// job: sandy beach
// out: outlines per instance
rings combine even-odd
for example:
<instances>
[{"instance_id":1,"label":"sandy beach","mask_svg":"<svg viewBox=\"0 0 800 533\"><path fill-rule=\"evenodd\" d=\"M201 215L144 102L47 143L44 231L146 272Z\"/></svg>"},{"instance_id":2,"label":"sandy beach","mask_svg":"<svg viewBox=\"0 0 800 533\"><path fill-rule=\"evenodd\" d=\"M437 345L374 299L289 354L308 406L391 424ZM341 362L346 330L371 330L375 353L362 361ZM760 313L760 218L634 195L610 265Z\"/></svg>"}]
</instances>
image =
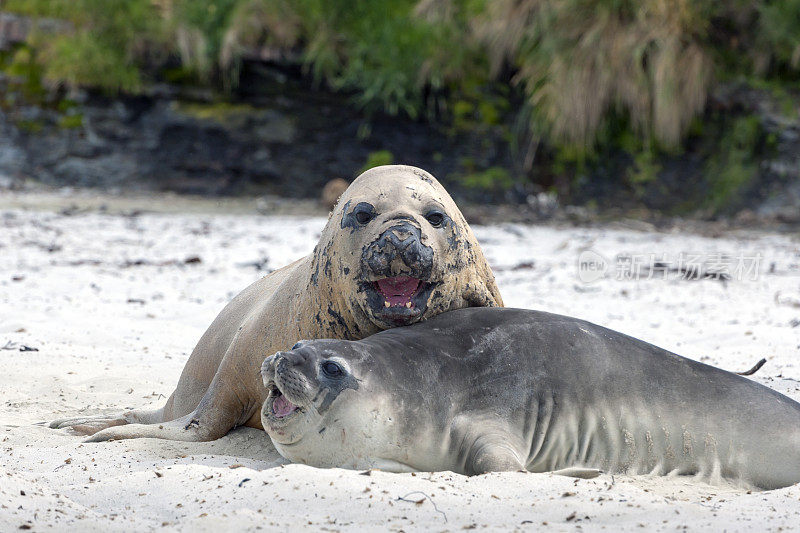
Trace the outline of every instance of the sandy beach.
<instances>
[{"instance_id":1,"label":"sandy beach","mask_svg":"<svg viewBox=\"0 0 800 533\"><path fill-rule=\"evenodd\" d=\"M70 198L48 203L10 194L0 202L0 458L0 530L104 531L355 530L378 527L406 531L454 531L474 528L569 531L679 530L773 531L800 530L800 486L765 492L725 482L679 477L604 475L588 481L545 474L497 473L469 478L451 473L398 474L316 469L300 465L284 465L264 432L244 428L210 443L183 443L148 439L90 444L64 430L49 430L42 422L79 413L100 413L164 403L196 341L228 300L253 281L313 250L325 217L258 214L252 209L212 209L210 204L154 210L143 200L105 211L92 201L86 209L64 209ZM800 236L758 232L728 233L715 238L673 232L499 224L474 227L508 306L538 309L579 317L637 337L679 354L733 371L746 370L763 357L768 363L751 378L800 401ZM593 271L579 270L579 258L600 261L606 274L589 283ZM688 264L701 264L702 279L688 280L679 273ZM710 275L724 269L730 276Z\"/></svg>"}]
</instances>

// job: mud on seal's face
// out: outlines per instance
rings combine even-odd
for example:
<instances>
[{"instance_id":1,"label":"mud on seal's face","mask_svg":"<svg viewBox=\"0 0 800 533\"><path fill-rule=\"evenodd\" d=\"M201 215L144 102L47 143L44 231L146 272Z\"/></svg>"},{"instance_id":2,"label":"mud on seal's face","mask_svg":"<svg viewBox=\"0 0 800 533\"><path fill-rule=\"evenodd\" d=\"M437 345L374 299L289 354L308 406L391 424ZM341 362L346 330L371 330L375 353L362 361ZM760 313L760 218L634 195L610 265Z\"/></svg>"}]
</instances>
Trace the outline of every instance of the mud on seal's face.
<instances>
[{"instance_id":1,"label":"mud on seal's face","mask_svg":"<svg viewBox=\"0 0 800 533\"><path fill-rule=\"evenodd\" d=\"M276 443L290 445L300 440L304 434L317 425L341 392L347 389L357 390L359 386L346 361L332 352L308 348L303 349L303 343L297 343L290 352L279 352L265 359L261 368L262 381L269 393L262 407L261 419L264 428Z\"/></svg>"},{"instance_id":2,"label":"mud on seal's face","mask_svg":"<svg viewBox=\"0 0 800 533\"><path fill-rule=\"evenodd\" d=\"M387 200L375 202L366 201L348 202L343 208L341 225L342 229L349 228L353 237L363 239L357 274L359 305L372 322L383 329L418 322L425 314L429 305L429 299L435 288L442 283L443 271L441 254L446 248L446 242L452 222L442 205L434 200L423 201L417 196L418 201L393 204Z\"/></svg>"}]
</instances>

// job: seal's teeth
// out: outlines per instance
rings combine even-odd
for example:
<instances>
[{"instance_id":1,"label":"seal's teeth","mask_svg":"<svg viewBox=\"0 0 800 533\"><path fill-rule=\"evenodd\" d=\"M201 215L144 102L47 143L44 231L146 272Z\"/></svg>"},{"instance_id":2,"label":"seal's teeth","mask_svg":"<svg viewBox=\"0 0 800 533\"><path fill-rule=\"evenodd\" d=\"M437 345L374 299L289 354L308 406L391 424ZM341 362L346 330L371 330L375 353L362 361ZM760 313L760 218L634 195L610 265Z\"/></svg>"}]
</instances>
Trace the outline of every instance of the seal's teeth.
<instances>
[{"instance_id":1,"label":"seal's teeth","mask_svg":"<svg viewBox=\"0 0 800 533\"><path fill-rule=\"evenodd\" d=\"M390 302L387 300L385 300L384 304L386 308L387 308L391 306Z\"/></svg>"},{"instance_id":2,"label":"seal's teeth","mask_svg":"<svg viewBox=\"0 0 800 533\"><path fill-rule=\"evenodd\" d=\"M411 301L407 302L405 306L410 309L413 305Z\"/></svg>"}]
</instances>

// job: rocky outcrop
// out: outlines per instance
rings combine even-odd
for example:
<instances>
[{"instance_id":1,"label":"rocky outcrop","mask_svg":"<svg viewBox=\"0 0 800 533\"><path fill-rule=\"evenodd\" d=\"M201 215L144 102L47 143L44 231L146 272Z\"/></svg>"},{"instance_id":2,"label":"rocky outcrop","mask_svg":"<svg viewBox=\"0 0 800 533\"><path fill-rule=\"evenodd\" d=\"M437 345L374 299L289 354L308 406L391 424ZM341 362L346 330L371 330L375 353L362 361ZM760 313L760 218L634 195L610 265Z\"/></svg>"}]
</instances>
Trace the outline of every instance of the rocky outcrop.
<instances>
[{"instance_id":1,"label":"rocky outcrop","mask_svg":"<svg viewBox=\"0 0 800 533\"><path fill-rule=\"evenodd\" d=\"M266 64L262 58L246 63L235 95L220 95L199 87L158 85L149 87L144 95L108 97L79 89L66 96L51 87L49 96L30 98L18 86L28 82L0 75L0 176L5 182L31 180L52 185L134 190L138 189L210 194L268 193L287 196L318 197L324 184L335 178L352 178L379 152L383 158L427 168L457 190L465 168L510 167L512 163L502 134L449 134L432 125L403 118L373 115L368 118L351 104L349 95L314 90L296 66ZM14 47L23 45L33 30L51 33L70 31L70 24L52 19L36 19L0 12L0 52L13 53ZM479 200L506 198L506 191L464 191Z\"/></svg>"},{"instance_id":2,"label":"rocky outcrop","mask_svg":"<svg viewBox=\"0 0 800 533\"><path fill-rule=\"evenodd\" d=\"M325 183L334 178L353 178L376 151L388 154L396 161L421 166L446 179L459 173L464 146L476 145L477 164L492 165L509 164L502 139L487 140L448 136L429 125L400 118L373 116L368 123L362 114L347 103L347 98L295 87L266 92L234 102L218 101L211 94L160 86L141 96L110 98L80 91L68 98L76 104L66 112L41 106L17 106L0 114L0 174L33 179L47 184L107 188L142 189L211 194L269 193L300 197L318 196Z\"/></svg>"},{"instance_id":3,"label":"rocky outcrop","mask_svg":"<svg viewBox=\"0 0 800 533\"><path fill-rule=\"evenodd\" d=\"M774 151L759 164L760 180L765 186L755 207L760 216L796 224L800 223L800 101L795 100L794 109L795 116L791 117L775 108L768 99L757 98L754 105L765 129L775 140Z\"/></svg>"}]
</instances>

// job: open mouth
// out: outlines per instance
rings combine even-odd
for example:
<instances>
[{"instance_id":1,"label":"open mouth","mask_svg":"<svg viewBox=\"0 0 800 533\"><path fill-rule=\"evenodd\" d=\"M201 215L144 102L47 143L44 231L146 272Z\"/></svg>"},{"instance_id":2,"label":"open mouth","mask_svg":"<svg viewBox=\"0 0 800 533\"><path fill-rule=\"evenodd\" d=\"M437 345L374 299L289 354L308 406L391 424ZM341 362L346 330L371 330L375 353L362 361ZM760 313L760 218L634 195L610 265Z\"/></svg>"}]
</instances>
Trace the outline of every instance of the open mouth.
<instances>
[{"instance_id":1,"label":"open mouth","mask_svg":"<svg viewBox=\"0 0 800 533\"><path fill-rule=\"evenodd\" d=\"M407 275L391 276L364 283L367 296L367 301L373 315L385 328L410 324L420 320L428 305L428 298L437 284Z\"/></svg>"},{"instance_id":2,"label":"open mouth","mask_svg":"<svg viewBox=\"0 0 800 533\"><path fill-rule=\"evenodd\" d=\"M375 290L384 297L384 307L388 308L393 307L404 307L410 309L414 306L413 298L419 290L422 283L421 280L408 276L403 275L399 276L380 279L375 282Z\"/></svg>"},{"instance_id":3,"label":"open mouth","mask_svg":"<svg viewBox=\"0 0 800 533\"><path fill-rule=\"evenodd\" d=\"M268 385L269 393L269 399L271 402L271 411L274 417L278 419L282 419L287 417L297 411L301 411L303 409L289 401L286 397L280 390L274 382L273 382Z\"/></svg>"}]
</instances>

